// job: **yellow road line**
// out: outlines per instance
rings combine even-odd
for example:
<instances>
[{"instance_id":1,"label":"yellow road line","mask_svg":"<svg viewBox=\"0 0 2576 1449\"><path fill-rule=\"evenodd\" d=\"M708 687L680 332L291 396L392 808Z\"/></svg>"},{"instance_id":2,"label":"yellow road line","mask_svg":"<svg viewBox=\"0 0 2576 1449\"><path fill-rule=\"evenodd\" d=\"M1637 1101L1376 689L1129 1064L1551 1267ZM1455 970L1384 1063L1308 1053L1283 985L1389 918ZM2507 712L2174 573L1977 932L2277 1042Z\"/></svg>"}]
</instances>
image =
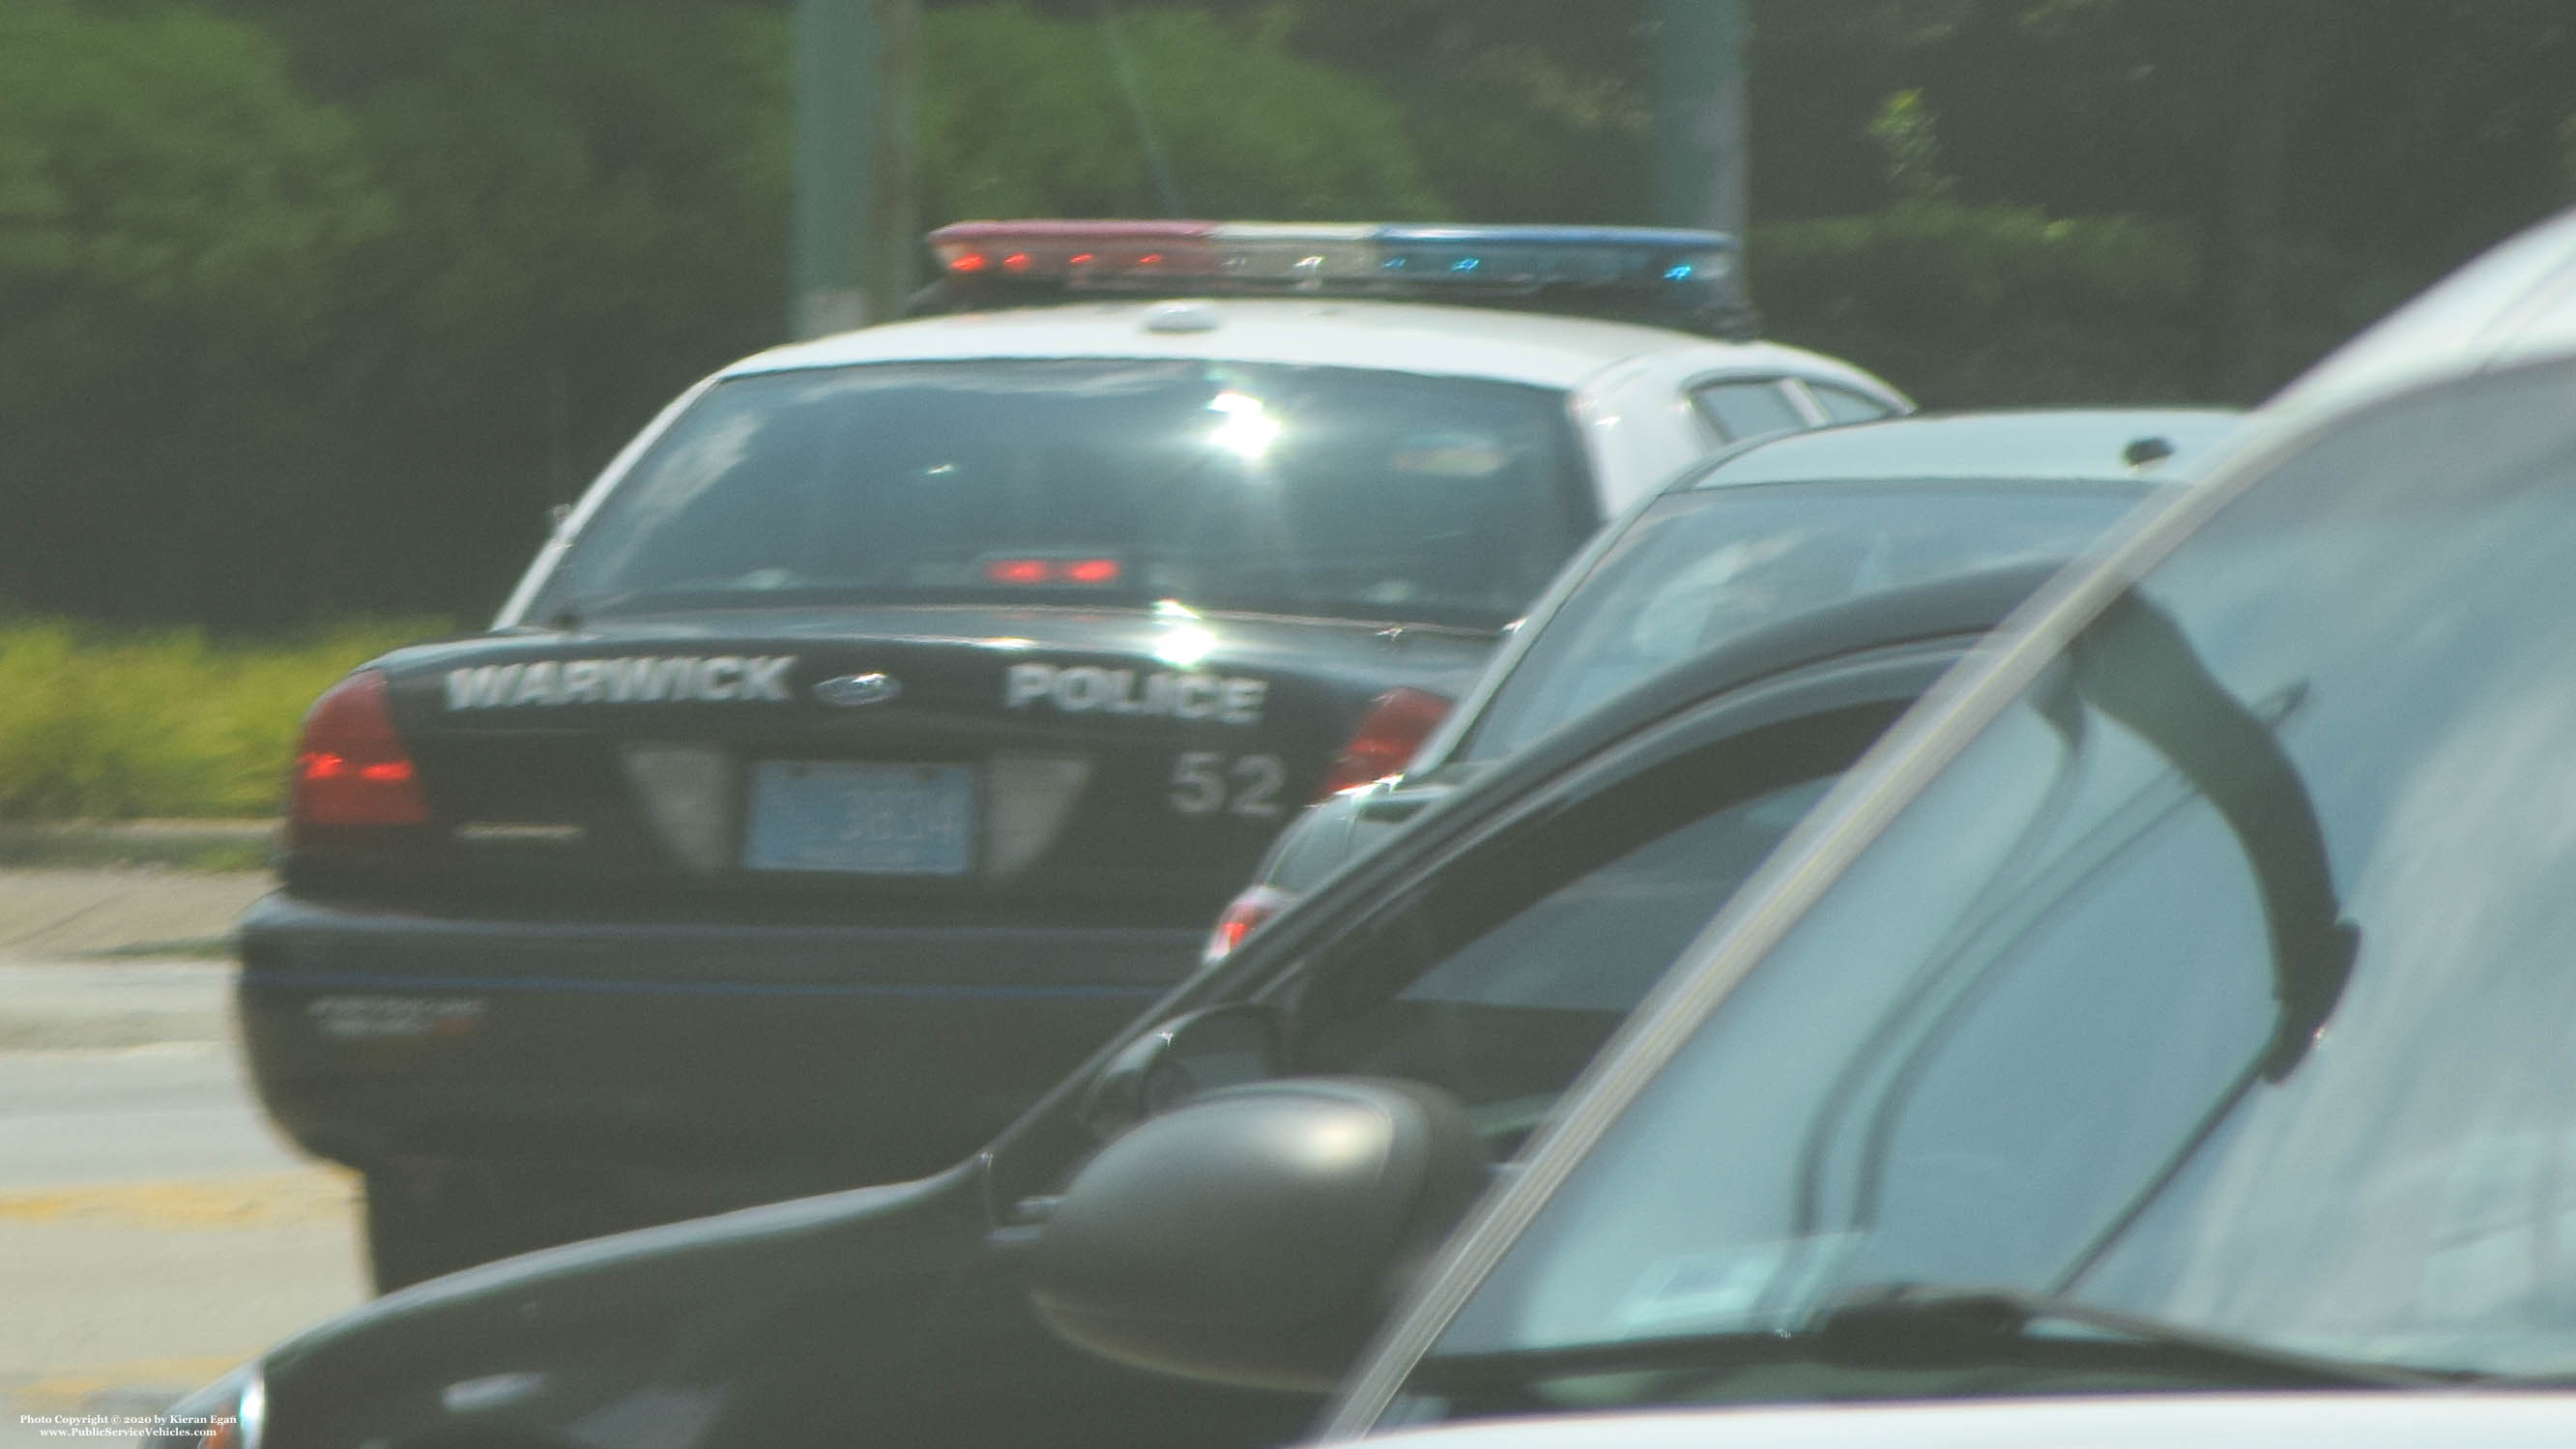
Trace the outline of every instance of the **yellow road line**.
<instances>
[{"instance_id":1,"label":"yellow road line","mask_svg":"<svg viewBox=\"0 0 2576 1449\"><path fill-rule=\"evenodd\" d=\"M142 1387L190 1392L230 1371L255 1354L245 1353L239 1356L148 1359L51 1371L45 1377L17 1388L11 1396L25 1413L78 1413L99 1396L120 1389Z\"/></svg>"},{"instance_id":2,"label":"yellow road line","mask_svg":"<svg viewBox=\"0 0 2576 1449\"><path fill-rule=\"evenodd\" d=\"M203 1357L148 1359L51 1371L39 1380L19 1386L10 1396L21 1412L39 1414L84 1413L99 1397L115 1391L140 1388L189 1393L225 1374L255 1354L247 1353L234 1357Z\"/></svg>"},{"instance_id":3,"label":"yellow road line","mask_svg":"<svg viewBox=\"0 0 2576 1449\"><path fill-rule=\"evenodd\" d=\"M360 1192L356 1175L326 1168L221 1179L87 1185L37 1191L0 1192L0 1224L71 1223L160 1228L227 1229L347 1220Z\"/></svg>"}]
</instances>

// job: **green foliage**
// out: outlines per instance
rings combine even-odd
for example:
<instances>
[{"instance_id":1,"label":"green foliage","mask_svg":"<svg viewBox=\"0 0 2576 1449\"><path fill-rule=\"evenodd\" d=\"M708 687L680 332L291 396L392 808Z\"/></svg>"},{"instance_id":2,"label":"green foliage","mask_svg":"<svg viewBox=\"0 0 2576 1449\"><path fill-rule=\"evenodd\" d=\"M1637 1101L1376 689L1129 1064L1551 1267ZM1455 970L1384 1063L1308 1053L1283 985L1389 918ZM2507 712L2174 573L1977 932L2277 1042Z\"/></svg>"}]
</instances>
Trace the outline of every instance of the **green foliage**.
<instances>
[{"instance_id":1,"label":"green foliage","mask_svg":"<svg viewBox=\"0 0 2576 1449\"><path fill-rule=\"evenodd\" d=\"M403 212L405 224L340 269L341 350L330 386L343 446L327 507L309 521L297 578L317 578L296 616L392 607L467 612L490 607L535 546L546 505L569 498L669 396L711 367L776 340L785 310L786 183L782 22L771 10L721 4L495 0L240 0L288 38L310 83L349 110Z\"/></svg>"},{"instance_id":2,"label":"green foliage","mask_svg":"<svg viewBox=\"0 0 2576 1449\"><path fill-rule=\"evenodd\" d=\"M1502 221L1630 222L1644 220L1651 120L1644 69L1653 41L1649 0L1240 0L1285 38L1291 49L1368 81L1397 108L1406 142L1454 218Z\"/></svg>"},{"instance_id":3,"label":"green foliage","mask_svg":"<svg viewBox=\"0 0 2576 1449\"><path fill-rule=\"evenodd\" d=\"M298 722L313 698L356 663L441 628L431 621L348 625L305 639L263 646L212 643L200 631L114 632L47 621L0 625L0 820L263 815L275 811Z\"/></svg>"},{"instance_id":4,"label":"green foliage","mask_svg":"<svg viewBox=\"0 0 2576 1449\"><path fill-rule=\"evenodd\" d=\"M1750 274L1772 336L1865 361L1931 407L2184 400L2197 392L2191 310L2197 284L2195 252L2187 236L2169 225L2128 217L2053 219L2033 210L1918 201L1865 216L1782 223L1755 228L1748 248Z\"/></svg>"},{"instance_id":5,"label":"green foliage","mask_svg":"<svg viewBox=\"0 0 2576 1449\"><path fill-rule=\"evenodd\" d=\"M2168 221L2134 216L2051 218L2035 209L1909 201L1866 215L1757 225L1749 241L1749 272L1769 336L1865 362L1929 406L1942 408L2195 400L2209 397L2202 360L2200 252L2191 230ZM2318 356L2403 300L2418 283L2408 269L2356 249L2302 239L2290 246L2278 304L2282 354L2299 360Z\"/></svg>"},{"instance_id":6,"label":"green foliage","mask_svg":"<svg viewBox=\"0 0 2576 1449\"><path fill-rule=\"evenodd\" d=\"M288 77L282 48L257 29L172 4L149 4L104 11L47 0L14 0L0 15L0 293L12 318L58 337L141 312L190 315L221 345L240 346L245 334L274 342L280 329L310 321L316 310L315 278L390 224L389 199L376 187L348 118L297 93Z\"/></svg>"},{"instance_id":7,"label":"green foliage","mask_svg":"<svg viewBox=\"0 0 2576 1449\"><path fill-rule=\"evenodd\" d=\"M1117 35L1131 59L1147 121L1168 156L1188 215L1289 218L1422 217L1440 215L1442 203L1422 178L1392 105L1379 91L1341 72L1289 55L1273 29L1229 27L1195 10L1154 10L1120 16ZM1102 28L1096 21L1046 19L1010 2L939 9L924 17L919 171L925 217L936 221L969 217L1161 215L1163 208Z\"/></svg>"},{"instance_id":8,"label":"green foliage","mask_svg":"<svg viewBox=\"0 0 2576 1449\"><path fill-rule=\"evenodd\" d=\"M0 5L0 317L0 557L0 605L44 599L57 608L185 611L245 582L211 545L307 509L305 458L320 415L296 380L317 364L336 339L333 281L355 250L387 232L394 215L347 115L297 92L282 47L258 29L179 5L75 6L46 0Z\"/></svg>"},{"instance_id":9,"label":"green foliage","mask_svg":"<svg viewBox=\"0 0 2576 1449\"><path fill-rule=\"evenodd\" d=\"M1867 127L1868 135L1884 154L1889 182L1896 194L1914 202L1942 201L1956 193L1956 179L1943 171L1934 120L1918 88L1891 92Z\"/></svg>"}]
</instances>

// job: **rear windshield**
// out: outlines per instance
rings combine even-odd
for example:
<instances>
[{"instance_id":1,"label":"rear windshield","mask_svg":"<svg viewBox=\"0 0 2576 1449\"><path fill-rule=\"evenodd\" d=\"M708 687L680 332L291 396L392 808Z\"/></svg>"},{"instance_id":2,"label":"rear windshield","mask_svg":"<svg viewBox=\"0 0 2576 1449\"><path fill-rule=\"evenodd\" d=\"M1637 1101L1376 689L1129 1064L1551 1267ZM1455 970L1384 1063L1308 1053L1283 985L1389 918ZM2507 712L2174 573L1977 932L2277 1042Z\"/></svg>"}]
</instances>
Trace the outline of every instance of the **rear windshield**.
<instances>
[{"instance_id":1,"label":"rear windshield","mask_svg":"<svg viewBox=\"0 0 2576 1449\"><path fill-rule=\"evenodd\" d=\"M1051 359L884 364L746 377L715 386L662 436L588 522L530 610L531 619L752 604L995 601L1064 604L1172 600L1204 609L1498 627L1523 610L1596 519L1560 392L1515 384L1350 369L1180 360Z\"/></svg>"},{"instance_id":2,"label":"rear windshield","mask_svg":"<svg viewBox=\"0 0 2576 1449\"><path fill-rule=\"evenodd\" d=\"M1667 497L1641 515L1547 620L1496 691L1460 758L1495 759L1656 673L1759 627L1859 596L1991 568L2072 556L2135 506L2151 486L2137 483L1943 480L1931 483L1846 482L1705 489Z\"/></svg>"}]
</instances>

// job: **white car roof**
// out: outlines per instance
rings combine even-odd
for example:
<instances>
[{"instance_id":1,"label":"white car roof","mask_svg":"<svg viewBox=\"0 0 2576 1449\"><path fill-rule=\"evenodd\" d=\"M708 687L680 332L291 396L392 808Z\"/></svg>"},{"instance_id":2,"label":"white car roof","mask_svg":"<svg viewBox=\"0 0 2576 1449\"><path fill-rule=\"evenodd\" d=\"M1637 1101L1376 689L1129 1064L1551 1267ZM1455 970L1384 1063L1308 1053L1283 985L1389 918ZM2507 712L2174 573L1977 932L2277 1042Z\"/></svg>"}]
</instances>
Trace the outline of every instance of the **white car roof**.
<instances>
[{"instance_id":1,"label":"white car roof","mask_svg":"<svg viewBox=\"0 0 2576 1449\"><path fill-rule=\"evenodd\" d=\"M884 361L1083 357L1179 358L1372 368L1429 375L1492 379L1571 390L1613 364L1650 353L1704 353L1712 370L1840 376L1849 369L1799 349L1763 342L1727 342L1649 326L1548 314L1360 299L1230 298L1105 301L912 319L771 349L724 369L723 376ZM1880 386L1854 374L1874 394Z\"/></svg>"}]
</instances>

